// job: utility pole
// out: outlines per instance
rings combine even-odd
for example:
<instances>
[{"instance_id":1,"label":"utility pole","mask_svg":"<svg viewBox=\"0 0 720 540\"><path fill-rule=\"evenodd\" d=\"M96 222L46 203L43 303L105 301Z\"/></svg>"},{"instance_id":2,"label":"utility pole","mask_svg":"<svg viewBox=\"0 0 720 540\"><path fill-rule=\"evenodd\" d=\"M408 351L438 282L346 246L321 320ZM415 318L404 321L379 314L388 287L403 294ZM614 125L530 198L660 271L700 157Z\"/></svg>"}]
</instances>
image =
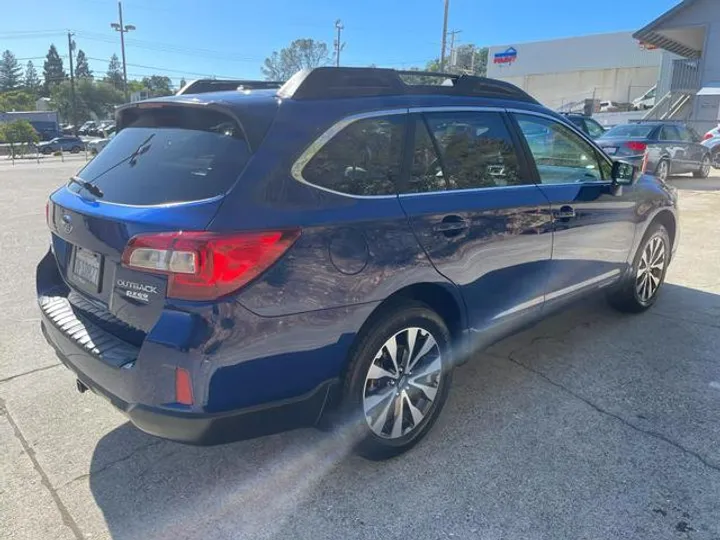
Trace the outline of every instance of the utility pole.
<instances>
[{"instance_id":1,"label":"utility pole","mask_svg":"<svg viewBox=\"0 0 720 540\"><path fill-rule=\"evenodd\" d=\"M444 17L442 37L441 47L440 64L440 72L444 71L445 63L446 42L447 32L448 15L449 9L449 0L444 0Z\"/></svg>"},{"instance_id":2,"label":"utility pole","mask_svg":"<svg viewBox=\"0 0 720 540\"><path fill-rule=\"evenodd\" d=\"M75 84L74 80L73 59L74 44L72 39L73 33L69 31L68 32L69 65L70 72L71 92L71 120L73 128L73 132L76 136L78 125L77 127L76 107Z\"/></svg>"},{"instance_id":3,"label":"utility pole","mask_svg":"<svg viewBox=\"0 0 720 540\"><path fill-rule=\"evenodd\" d=\"M336 67L340 67L340 54L343 47L341 43L341 31L345 28L339 18L335 23L335 27L337 31L337 40L335 41L336 59Z\"/></svg>"},{"instance_id":4,"label":"utility pole","mask_svg":"<svg viewBox=\"0 0 720 540\"><path fill-rule=\"evenodd\" d=\"M124 97L126 102L129 100L127 84L127 79L126 60L124 38L124 34L130 31L136 30L136 27L132 25L123 25L122 2L118 0L119 23L111 23L111 27L120 33L123 70Z\"/></svg>"}]
</instances>

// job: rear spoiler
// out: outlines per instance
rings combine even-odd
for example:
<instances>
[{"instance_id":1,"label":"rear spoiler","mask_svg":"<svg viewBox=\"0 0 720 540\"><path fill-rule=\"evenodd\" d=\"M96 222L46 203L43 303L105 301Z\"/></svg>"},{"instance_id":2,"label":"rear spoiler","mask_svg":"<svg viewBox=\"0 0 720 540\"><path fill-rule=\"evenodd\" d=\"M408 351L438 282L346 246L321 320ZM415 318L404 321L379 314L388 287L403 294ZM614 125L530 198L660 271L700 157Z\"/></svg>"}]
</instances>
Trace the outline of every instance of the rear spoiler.
<instances>
[{"instance_id":1,"label":"rear spoiler","mask_svg":"<svg viewBox=\"0 0 720 540\"><path fill-rule=\"evenodd\" d=\"M278 89L285 83L278 81L265 81L234 79L199 79L190 82L178 91L175 95L198 94L221 91L265 89Z\"/></svg>"}]
</instances>

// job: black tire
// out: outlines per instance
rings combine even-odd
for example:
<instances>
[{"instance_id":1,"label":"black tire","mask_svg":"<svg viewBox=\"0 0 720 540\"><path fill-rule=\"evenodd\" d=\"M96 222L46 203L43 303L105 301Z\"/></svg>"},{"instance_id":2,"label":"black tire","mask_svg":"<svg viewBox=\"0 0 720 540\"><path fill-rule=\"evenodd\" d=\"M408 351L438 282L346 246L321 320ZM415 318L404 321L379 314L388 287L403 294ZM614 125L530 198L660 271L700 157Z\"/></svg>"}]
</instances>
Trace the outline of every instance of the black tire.
<instances>
[{"instance_id":1,"label":"black tire","mask_svg":"<svg viewBox=\"0 0 720 540\"><path fill-rule=\"evenodd\" d=\"M360 334L352 352L345 377L339 418L345 422L350 421L357 429L356 434L360 441L356 446L356 453L372 460L388 459L409 450L427 434L439 415L447 397L452 378L451 339L449 330L440 316L423 303L412 300L408 300L389 306ZM409 415L409 409L405 409L407 422L412 424L408 431L395 438L381 436L374 432L365 416L364 404L365 394L371 383L367 379L369 371L387 341L407 328L419 328L432 336L437 343L442 366L434 399L429 405L422 420L416 425ZM397 399L403 381L398 381L396 390L386 387L396 397L389 397L393 402ZM404 429L405 420L401 420L401 425ZM396 417L393 409L393 423Z\"/></svg>"},{"instance_id":2,"label":"black tire","mask_svg":"<svg viewBox=\"0 0 720 540\"><path fill-rule=\"evenodd\" d=\"M617 310L628 313L639 313L645 311L655 303L664 283L667 270L670 260L672 247L667 230L662 224L656 222L650 226L641 243L635 256L631 272L622 285L608 295L609 303ZM639 269L643 258L643 254L648 247L657 237L662 242L664 250L664 256L662 270L653 275L660 280L654 292L647 298L643 298L638 290L639 275Z\"/></svg>"},{"instance_id":3,"label":"black tire","mask_svg":"<svg viewBox=\"0 0 720 540\"><path fill-rule=\"evenodd\" d=\"M41 152L45 155L49 155L52 153L52 149L48 147L44 147Z\"/></svg>"},{"instance_id":4,"label":"black tire","mask_svg":"<svg viewBox=\"0 0 720 540\"><path fill-rule=\"evenodd\" d=\"M70 152L74 154L79 153L80 153L81 149L79 146L75 146L71 148Z\"/></svg>"},{"instance_id":5,"label":"black tire","mask_svg":"<svg viewBox=\"0 0 720 540\"><path fill-rule=\"evenodd\" d=\"M718 169L720 169L720 149L713 151L711 159L713 168Z\"/></svg>"},{"instance_id":6,"label":"black tire","mask_svg":"<svg viewBox=\"0 0 720 540\"><path fill-rule=\"evenodd\" d=\"M708 178L712 164L712 160L711 159L710 154L707 154L703 157L700 168L692 173L695 178Z\"/></svg>"},{"instance_id":7,"label":"black tire","mask_svg":"<svg viewBox=\"0 0 720 540\"><path fill-rule=\"evenodd\" d=\"M670 175L671 168L670 163L668 159L663 158L659 163L655 171L655 175L660 181L666 182Z\"/></svg>"}]
</instances>

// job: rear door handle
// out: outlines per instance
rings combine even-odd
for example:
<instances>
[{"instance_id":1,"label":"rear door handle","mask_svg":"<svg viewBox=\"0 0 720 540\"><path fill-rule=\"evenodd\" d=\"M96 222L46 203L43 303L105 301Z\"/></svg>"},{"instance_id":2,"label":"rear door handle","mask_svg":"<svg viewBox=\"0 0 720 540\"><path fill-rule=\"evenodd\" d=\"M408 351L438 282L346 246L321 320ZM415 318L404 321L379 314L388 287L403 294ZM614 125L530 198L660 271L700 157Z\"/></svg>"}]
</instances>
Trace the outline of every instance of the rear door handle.
<instances>
[{"instance_id":1,"label":"rear door handle","mask_svg":"<svg viewBox=\"0 0 720 540\"><path fill-rule=\"evenodd\" d=\"M468 229L469 225L468 221L457 215L451 215L444 218L441 223L437 224L433 227L433 231L441 233L448 237L458 236L464 230Z\"/></svg>"},{"instance_id":2,"label":"rear door handle","mask_svg":"<svg viewBox=\"0 0 720 540\"><path fill-rule=\"evenodd\" d=\"M558 209L553 211L553 218L560 220L566 220L571 219L576 217L576 212L572 207L565 205Z\"/></svg>"}]
</instances>

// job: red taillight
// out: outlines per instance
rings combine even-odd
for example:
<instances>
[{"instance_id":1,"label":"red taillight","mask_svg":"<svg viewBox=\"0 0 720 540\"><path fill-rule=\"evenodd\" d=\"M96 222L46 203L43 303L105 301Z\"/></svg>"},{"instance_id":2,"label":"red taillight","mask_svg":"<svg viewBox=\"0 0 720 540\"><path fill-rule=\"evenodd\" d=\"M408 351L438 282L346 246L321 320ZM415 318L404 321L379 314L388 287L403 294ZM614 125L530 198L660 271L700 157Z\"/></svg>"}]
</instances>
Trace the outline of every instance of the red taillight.
<instances>
[{"instance_id":1,"label":"red taillight","mask_svg":"<svg viewBox=\"0 0 720 540\"><path fill-rule=\"evenodd\" d=\"M206 232L182 232L150 234L142 234L132 238L123 252L122 262L127 267L143 271L168 275L167 297L188 300L214 300L237 290L262 273L281 257L300 235L300 230L273 231L224 234Z\"/></svg>"},{"instance_id":2,"label":"red taillight","mask_svg":"<svg viewBox=\"0 0 720 540\"><path fill-rule=\"evenodd\" d=\"M175 386L176 402L187 405L193 405L193 395L190 374L185 368L176 368L175 375Z\"/></svg>"},{"instance_id":3,"label":"red taillight","mask_svg":"<svg viewBox=\"0 0 720 540\"><path fill-rule=\"evenodd\" d=\"M713 138L714 136L715 135L711 132L709 132L704 135L703 140L707 140Z\"/></svg>"},{"instance_id":4,"label":"red taillight","mask_svg":"<svg viewBox=\"0 0 720 540\"><path fill-rule=\"evenodd\" d=\"M626 143L625 142L626 149L627 148L632 151L634 151L640 153L645 152L647 148L647 144L645 143L634 141L630 141Z\"/></svg>"},{"instance_id":5,"label":"red taillight","mask_svg":"<svg viewBox=\"0 0 720 540\"><path fill-rule=\"evenodd\" d=\"M50 203L49 199L46 203L45 211L46 219L46 223L51 230L52 228L52 224L50 218Z\"/></svg>"}]
</instances>

